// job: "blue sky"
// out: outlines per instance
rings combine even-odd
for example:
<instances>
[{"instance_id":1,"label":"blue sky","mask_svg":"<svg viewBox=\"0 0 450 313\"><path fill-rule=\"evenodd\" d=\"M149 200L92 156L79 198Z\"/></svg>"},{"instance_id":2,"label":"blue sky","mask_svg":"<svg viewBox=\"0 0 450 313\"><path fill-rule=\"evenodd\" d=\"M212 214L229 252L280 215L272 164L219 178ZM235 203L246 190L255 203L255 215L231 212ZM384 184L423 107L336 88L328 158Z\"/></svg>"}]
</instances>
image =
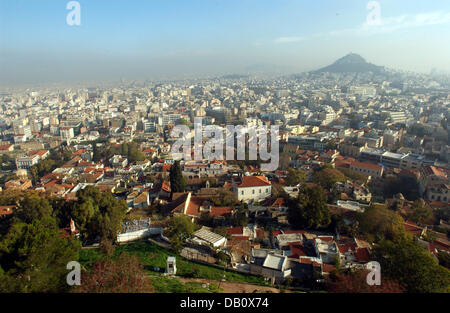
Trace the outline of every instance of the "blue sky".
<instances>
[{"instance_id":1,"label":"blue sky","mask_svg":"<svg viewBox=\"0 0 450 313\"><path fill-rule=\"evenodd\" d=\"M360 0L163 0L81 0L81 26L66 25L67 0L0 0L0 83L9 83L116 78L148 78L189 74L214 74L244 71L249 66L256 64L274 65L285 71L294 72L315 69L329 63L350 52L358 53L373 63L408 70L429 72L433 67L450 72L450 0L432 0L428 1L380 0L381 24L376 26L366 26L368 0Z\"/></svg>"}]
</instances>

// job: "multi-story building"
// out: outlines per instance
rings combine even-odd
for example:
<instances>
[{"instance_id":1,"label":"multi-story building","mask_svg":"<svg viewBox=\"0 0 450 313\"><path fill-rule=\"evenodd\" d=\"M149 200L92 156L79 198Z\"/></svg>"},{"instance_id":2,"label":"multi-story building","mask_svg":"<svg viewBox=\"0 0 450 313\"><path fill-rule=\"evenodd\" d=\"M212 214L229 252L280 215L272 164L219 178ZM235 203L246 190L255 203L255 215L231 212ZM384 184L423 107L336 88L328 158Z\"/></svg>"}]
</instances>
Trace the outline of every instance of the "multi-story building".
<instances>
[{"instance_id":1,"label":"multi-story building","mask_svg":"<svg viewBox=\"0 0 450 313\"><path fill-rule=\"evenodd\" d=\"M384 152L384 150L371 148L366 148L361 151L359 158L362 161L367 161L376 163L380 163L381 162L381 158Z\"/></svg>"},{"instance_id":2,"label":"multi-story building","mask_svg":"<svg viewBox=\"0 0 450 313\"><path fill-rule=\"evenodd\" d=\"M431 188L435 188L436 191L442 188L439 186L445 185L449 185L450 181L449 171L442 168L438 168L434 166L425 166L421 168L421 173L419 183L419 191L422 196L426 194L427 189ZM434 191L431 193L435 193Z\"/></svg>"},{"instance_id":3,"label":"multi-story building","mask_svg":"<svg viewBox=\"0 0 450 313\"><path fill-rule=\"evenodd\" d=\"M355 143L345 142L339 145L339 150L340 154L346 156L355 157L355 158L359 157L362 151L367 148L367 143Z\"/></svg>"},{"instance_id":4,"label":"multi-story building","mask_svg":"<svg viewBox=\"0 0 450 313\"><path fill-rule=\"evenodd\" d=\"M446 202L450 202L450 185L448 184L438 184L440 185L435 185L427 188L426 190L425 197L426 200L431 201Z\"/></svg>"},{"instance_id":5,"label":"multi-story building","mask_svg":"<svg viewBox=\"0 0 450 313\"><path fill-rule=\"evenodd\" d=\"M183 117L179 114L177 113L173 113L171 114L164 114L162 117L161 122L162 126L166 126L170 124L174 125L175 124Z\"/></svg>"},{"instance_id":6,"label":"multi-story building","mask_svg":"<svg viewBox=\"0 0 450 313\"><path fill-rule=\"evenodd\" d=\"M377 164L366 162L359 162L357 161L350 164L350 169L360 173L366 176L378 177L382 177L383 173L383 169L384 170L382 166Z\"/></svg>"},{"instance_id":7,"label":"multi-story building","mask_svg":"<svg viewBox=\"0 0 450 313\"><path fill-rule=\"evenodd\" d=\"M386 166L388 167L395 168L401 168L401 160L406 156L401 154L389 152L384 152L382 155L381 159L381 163Z\"/></svg>"},{"instance_id":8,"label":"multi-story building","mask_svg":"<svg viewBox=\"0 0 450 313\"><path fill-rule=\"evenodd\" d=\"M37 154L30 156L24 156L16 158L16 165L17 169L28 169L33 166L37 164L40 160L40 156Z\"/></svg>"},{"instance_id":9,"label":"multi-story building","mask_svg":"<svg viewBox=\"0 0 450 313\"><path fill-rule=\"evenodd\" d=\"M377 91L375 87L373 86L351 86L349 89L349 93L356 95L371 97L377 96L376 95Z\"/></svg>"},{"instance_id":10,"label":"multi-story building","mask_svg":"<svg viewBox=\"0 0 450 313\"><path fill-rule=\"evenodd\" d=\"M73 138L74 138L74 131L72 127L64 126L65 127L60 127L59 131L60 133L61 139L65 141L69 140Z\"/></svg>"}]
</instances>

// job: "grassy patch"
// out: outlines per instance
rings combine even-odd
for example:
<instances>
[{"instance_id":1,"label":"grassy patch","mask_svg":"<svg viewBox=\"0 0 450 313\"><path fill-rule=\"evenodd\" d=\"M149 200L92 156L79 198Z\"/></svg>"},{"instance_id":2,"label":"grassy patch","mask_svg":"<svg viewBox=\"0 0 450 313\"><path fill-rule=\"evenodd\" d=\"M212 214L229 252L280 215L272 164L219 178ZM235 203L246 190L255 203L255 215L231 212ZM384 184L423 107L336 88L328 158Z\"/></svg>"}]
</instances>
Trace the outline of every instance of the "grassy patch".
<instances>
[{"instance_id":1,"label":"grassy patch","mask_svg":"<svg viewBox=\"0 0 450 313\"><path fill-rule=\"evenodd\" d=\"M208 287L204 288L202 283L194 282L190 282L184 283L177 279L172 277L165 277L159 276L161 277L151 277L152 282L152 286L156 292L161 293L216 293L224 291L215 284L210 284Z\"/></svg>"},{"instance_id":2,"label":"grassy patch","mask_svg":"<svg viewBox=\"0 0 450 313\"><path fill-rule=\"evenodd\" d=\"M212 280L220 280L225 277L226 281L233 282L243 282L260 285L266 285L264 278L227 271L211 266L194 263L180 256L176 255L177 275L182 277L195 278L202 278ZM139 257L145 268L151 274L157 274L155 268L159 268L162 273L166 267L166 261L168 256L175 256L173 252L147 241L138 241L125 245L117 246L114 253L115 258L123 252L126 252L131 255L135 255ZM79 261L84 267L88 268L103 256L101 252L97 249L87 249L80 251Z\"/></svg>"}]
</instances>

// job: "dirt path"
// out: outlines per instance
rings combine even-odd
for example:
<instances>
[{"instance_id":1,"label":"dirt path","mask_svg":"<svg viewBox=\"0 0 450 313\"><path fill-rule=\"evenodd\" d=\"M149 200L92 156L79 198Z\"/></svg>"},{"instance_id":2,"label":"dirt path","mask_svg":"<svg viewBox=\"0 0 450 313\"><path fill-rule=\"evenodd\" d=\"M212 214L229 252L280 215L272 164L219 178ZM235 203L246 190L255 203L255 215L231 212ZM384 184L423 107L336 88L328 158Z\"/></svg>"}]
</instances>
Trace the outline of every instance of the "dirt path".
<instances>
[{"instance_id":1,"label":"dirt path","mask_svg":"<svg viewBox=\"0 0 450 313\"><path fill-rule=\"evenodd\" d=\"M211 280L201 279L192 279L182 278L178 277L179 280L183 282L192 282L209 283L218 285L222 288L225 293L264 293L269 292L276 293L280 293L280 290L272 287L268 287L248 284L244 283L230 282L223 282Z\"/></svg>"}]
</instances>

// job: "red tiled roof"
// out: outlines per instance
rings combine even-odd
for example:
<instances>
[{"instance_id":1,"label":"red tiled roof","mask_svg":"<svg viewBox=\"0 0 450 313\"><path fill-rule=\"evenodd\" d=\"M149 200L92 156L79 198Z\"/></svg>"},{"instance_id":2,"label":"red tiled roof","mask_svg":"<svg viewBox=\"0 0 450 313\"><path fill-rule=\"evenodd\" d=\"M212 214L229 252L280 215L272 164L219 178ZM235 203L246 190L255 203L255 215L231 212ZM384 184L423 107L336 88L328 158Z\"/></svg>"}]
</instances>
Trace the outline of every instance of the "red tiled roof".
<instances>
[{"instance_id":1,"label":"red tiled roof","mask_svg":"<svg viewBox=\"0 0 450 313\"><path fill-rule=\"evenodd\" d=\"M35 155L37 155L41 157L49 152L48 150L39 150L30 152L29 153L30 156Z\"/></svg>"},{"instance_id":2,"label":"red tiled roof","mask_svg":"<svg viewBox=\"0 0 450 313\"><path fill-rule=\"evenodd\" d=\"M283 233L279 230L276 230L272 232L273 237L275 237Z\"/></svg>"},{"instance_id":3,"label":"red tiled roof","mask_svg":"<svg viewBox=\"0 0 450 313\"><path fill-rule=\"evenodd\" d=\"M52 186L53 186L59 183L59 180L51 180L51 181L43 185L44 189L45 188Z\"/></svg>"},{"instance_id":4,"label":"red tiled roof","mask_svg":"<svg viewBox=\"0 0 450 313\"><path fill-rule=\"evenodd\" d=\"M204 199L196 197L191 197L185 212L186 215L195 216L199 216L200 214L200 213L199 209L202 204L204 201Z\"/></svg>"},{"instance_id":5,"label":"red tiled roof","mask_svg":"<svg viewBox=\"0 0 450 313\"><path fill-rule=\"evenodd\" d=\"M341 161L336 161L334 164L336 168L348 168L350 167L350 163Z\"/></svg>"},{"instance_id":6,"label":"red tiled roof","mask_svg":"<svg viewBox=\"0 0 450 313\"><path fill-rule=\"evenodd\" d=\"M307 256L306 251L305 253L304 248L302 244L300 243L289 243L289 244L291 251L292 255L289 257L294 258L298 258L301 256Z\"/></svg>"},{"instance_id":7,"label":"red tiled roof","mask_svg":"<svg viewBox=\"0 0 450 313\"><path fill-rule=\"evenodd\" d=\"M423 230L423 228L418 226L412 222L405 222L404 225L405 231L406 231L415 235L421 235Z\"/></svg>"},{"instance_id":8,"label":"red tiled roof","mask_svg":"<svg viewBox=\"0 0 450 313\"><path fill-rule=\"evenodd\" d=\"M235 240L249 240L249 236L233 236L232 240L234 241Z\"/></svg>"},{"instance_id":9,"label":"red tiled roof","mask_svg":"<svg viewBox=\"0 0 450 313\"><path fill-rule=\"evenodd\" d=\"M232 207L218 207L212 206L210 209L210 213L209 215L213 217L217 217L226 215L231 214L231 213L233 209Z\"/></svg>"},{"instance_id":10,"label":"red tiled roof","mask_svg":"<svg viewBox=\"0 0 450 313\"><path fill-rule=\"evenodd\" d=\"M274 207L281 207L285 206L285 199L283 198L278 198L273 201L273 203L269 206Z\"/></svg>"},{"instance_id":11,"label":"red tiled roof","mask_svg":"<svg viewBox=\"0 0 450 313\"><path fill-rule=\"evenodd\" d=\"M357 247L356 243L352 243L348 244L342 244L338 245L339 252L344 254L348 252L349 250L355 252L355 251L357 248Z\"/></svg>"},{"instance_id":12,"label":"red tiled roof","mask_svg":"<svg viewBox=\"0 0 450 313\"><path fill-rule=\"evenodd\" d=\"M441 168L438 168L434 166L424 166L423 169L424 173L428 175L434 175L445 178L448 177L448 176L445 170Z\"/></svg>"},{"instance_id":13,"label":"red tiled roof","mask_svg":"<svg viewBox=\"0 0 450 313\"><path fill-rule=\"evenodd\" d=\"M366 248L357 248L355 252L355 258L360 262L368 262L369 260L369 250Z\"/></svg>"},{"instance_id":14,"label":"red tiled roof","mask_svg":"<svg viewBox=\"0 0 450 313\"><path fill-rule=\"evenodd\" d=\"M244 234L243 233L243 227L236 227L232 228L228 228L227 230L227 234L234 235Z\"/></svg>"},{"instance_id":15,"label":"red tiled roof","mask_svg":"<svg viewBox=\"0 0 450 313\"><path fill-rule=\"evenodd\" d=\"M282 232L285 234L305 234L305 231L301 230L286 230Z\"/></svg>"},{"instance_id":16,"label":"red tiled roof","mask_svg":"<svg viewBox=\"0 0 450 313\"><path fill-rule=\"evenodd\" d=\"M355 161L351 163L351 166L355 166L355 167L368 169L375 170L382 170L382 166L373 163L365 162L364 162Z\"/></svg>"},{"instance_id":17,"label":"red tiled roof","mask_svg":"<svg viewBox=\"0 0 450 313\"><path fill-rule=\"evenodd\" d=\"M253 187L268 186L272 185L270 183L265 176L245 176L243 177L242 178L242 183L239 185L237 186L240 188Z\"/></svg>"},{"instance_id":18,"label":"red tiled roof","mask_svg":"<svg viewBox=\"0 0 450 313\"><path fill-rule=\"evenodd\" d=\"M324 264L326 263L322 264L322 272L326 273L330 273L336 270L336 267L335 266L330 264Z\"/></svg>"},{"instance_id":19,"label":"red tiled roof","mask_svg":"<svg viewBox=\"0 0 450 313\"><path fill-rule=\"evenodd\" d=\"M87 151L84 149L80 149L76 151L72 154L75 155L80 155L85 153Z\"/></svg>"},{"instance_id":20,"label":"red tiled roof","mask_svg":"<svg viewBox=\"0 0 450 313\"><path fill-rule=\"evenodd\" d=\"M449 203L447 202L443 202L433 201L428 204L432 207L440 207L440 208L444 207L448 207L449 205Z\"/></svg>"}]
</instances>

